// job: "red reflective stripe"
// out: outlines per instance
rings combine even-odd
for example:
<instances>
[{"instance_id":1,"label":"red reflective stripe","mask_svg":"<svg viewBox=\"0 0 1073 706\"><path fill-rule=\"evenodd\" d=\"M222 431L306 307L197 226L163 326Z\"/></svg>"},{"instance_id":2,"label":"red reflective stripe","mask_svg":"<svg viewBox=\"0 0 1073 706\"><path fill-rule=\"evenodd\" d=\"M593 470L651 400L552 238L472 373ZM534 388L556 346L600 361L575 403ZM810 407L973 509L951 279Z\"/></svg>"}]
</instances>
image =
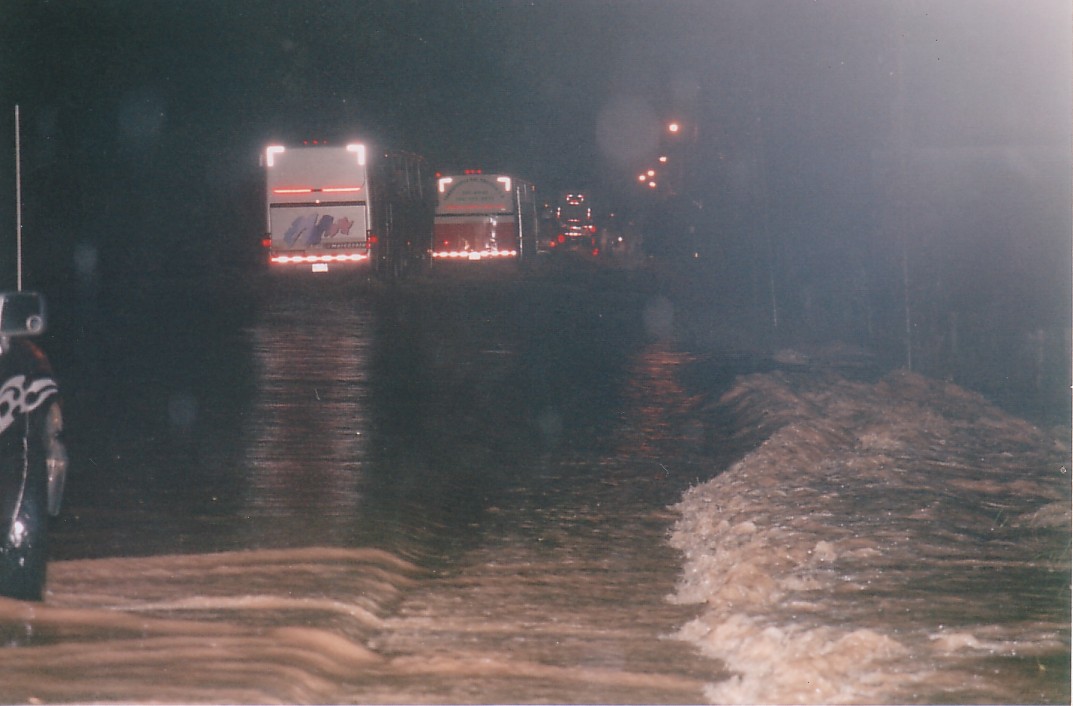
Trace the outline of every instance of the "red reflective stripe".
<instances>
[{"instance_id":1,"label":"red reflective stripe","mask_svg":"<svg viewBox=\"0 0 1073 706\"><path fill-rule=\"evenodd\" d=\"M322 188L302 187L277 188L273 189L273 193L280 194L328 193L345 193L358 192L362 190L363 186L344 186L342 187L326 187Z\"/></svg>"},{"instance_id":2,"label":"red reflective stripe","mask_svg":"<svg viewBox=\"0 0 1073 706\"><path fill-rule=\"evenodd\" d=\"M312 255L275 255L269 258L271 263L278 264L298 264L324 262L356 262L367 260L369 256L363 253L354 253L350 254Z\"/></svg>"},{"instance_id":3,"label":"red reflective stripe","mask_svg":"<svg viewBox=\"0 0 1073 706\"><path fill-rule=\"evenodd\" d=\"M519 256L516 250L484 250L482 251L436 251L431 254L435 258L473 260L513 258Z\"/></svg>"}]
</instances>

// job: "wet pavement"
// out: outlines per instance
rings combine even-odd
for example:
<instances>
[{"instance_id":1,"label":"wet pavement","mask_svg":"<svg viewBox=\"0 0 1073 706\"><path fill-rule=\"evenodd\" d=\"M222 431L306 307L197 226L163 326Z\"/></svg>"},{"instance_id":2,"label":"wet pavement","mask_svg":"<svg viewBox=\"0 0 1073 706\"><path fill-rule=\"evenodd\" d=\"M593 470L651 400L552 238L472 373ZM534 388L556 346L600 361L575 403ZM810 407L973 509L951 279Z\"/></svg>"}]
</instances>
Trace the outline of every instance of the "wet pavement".
<instances>
[{"instance_id":1,"label":"wet pavement","mask_svg":"<svg viewBox=\"0 0 1073 706\"><path fill-rule=\"evenodd\" d=\"M65 510L53 528L53 559L45 604L0 601L2 702L474 702L666 703L803 699L795 674L840 684L825 700L987 700L988 694L1063 700L1054 654L1068 656L1068 630L1037 597L1023 602L1032 619L988 631L987 622L926 630L895 609L874 615L874 605L916 606L910 586L924 579L955 608L987 594L995 584L967 585L963 562L946 565L952 551L979 558L981 570L998 566L986 556L1050 551L1039 530L1012 529L978 553L974 506L983 496L1001 517L1028 479L1000 498L969 461L983 439L992 466L1035 463L1037 499L1054 492L1042 478L1055 452L1045 435L959 391L884 383L855 356L840 354L826 365L802 366L800 357L681 350L673 341L675 307L639 272L567 269L516 276L439 274L394 288L329 280L260 281L221 301L221 290L148 287L135 296L105 293L53 327L53 361L66 372L72 472ZM910 522L927 537L925 561L897 531L875 547L853 509L864 502L926 513ZM913 649L950 643L950 669L913 671ZM837 670L877 658L906 690L873 689L882 679ZM1037 675L1019 676L1002 649L1040 644ZM1005 677L972 676L996 643ZM954 474L930 506L918 480ZM844 456L855 442L879 457ZM707 480L727 487L705 496ZM708 574L708 590L689 581ZM1017 579L1006 600L1018 603Z\"/></svg>"}]
</instances>

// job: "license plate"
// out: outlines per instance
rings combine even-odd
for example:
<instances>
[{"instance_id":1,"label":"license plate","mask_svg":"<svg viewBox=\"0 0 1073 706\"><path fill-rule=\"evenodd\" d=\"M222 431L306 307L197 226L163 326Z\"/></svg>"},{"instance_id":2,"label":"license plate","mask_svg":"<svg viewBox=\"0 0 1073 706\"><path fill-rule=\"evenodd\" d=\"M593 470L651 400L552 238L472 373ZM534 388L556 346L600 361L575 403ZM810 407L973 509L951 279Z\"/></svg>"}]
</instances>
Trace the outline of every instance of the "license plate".
<instances>
[{"instance_id":1,"label":"license plate","mask_svg":"<svg viewBox=\"0 0 1073 706\"><path fill-rule=\"evenodd\" d=\"M313 263L311 267L313 272L328 272L329 268L327 263Z\"/></svg>"}]
</instances>

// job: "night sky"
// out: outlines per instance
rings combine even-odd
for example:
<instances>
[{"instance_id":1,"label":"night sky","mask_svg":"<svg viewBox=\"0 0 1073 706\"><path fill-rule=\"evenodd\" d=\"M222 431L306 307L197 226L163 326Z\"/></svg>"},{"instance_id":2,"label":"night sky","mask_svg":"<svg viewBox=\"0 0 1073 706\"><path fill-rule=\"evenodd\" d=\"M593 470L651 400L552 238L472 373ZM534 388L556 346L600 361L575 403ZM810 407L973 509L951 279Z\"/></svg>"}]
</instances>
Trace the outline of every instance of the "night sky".
<instances>
[{"instance_id":1,"label":"night sky","mask_svg":"<svg viewBox=\"0 0 1073 706\"><path fill-rule=\"evenodd\" d=\"M713 0L652 2L581 0L129 1L64 2L0 0L0 132L13 145L13 107L21 104L25 236L40 279L69 272L78 253L96 252L104 271L195 262L206 242L235 251L258 238L256 190L258 150L269 140L367 138L381 145L420 152L439 170L481 167L530 177L546 195L578 185L599 194L603 205L639 216L649 204L635 183L636 173L669 149L682 161L675 192L696 211L692 218L711 251L728 258L760 238L771 245L788 286L821 290L834 272L883 284L868 262L892 260L895 247L907 247L925 299L934 289L954 305L1014 296L1009 315L1047 325L1068 321L1071 225L1071 5L1059 0L907 0L896 2ZM15 221L13 148L0 154L0 215L5 254ZM672 118L686 126L678 145L670 143L663 127Z\"/></svg>"}]
</instances>

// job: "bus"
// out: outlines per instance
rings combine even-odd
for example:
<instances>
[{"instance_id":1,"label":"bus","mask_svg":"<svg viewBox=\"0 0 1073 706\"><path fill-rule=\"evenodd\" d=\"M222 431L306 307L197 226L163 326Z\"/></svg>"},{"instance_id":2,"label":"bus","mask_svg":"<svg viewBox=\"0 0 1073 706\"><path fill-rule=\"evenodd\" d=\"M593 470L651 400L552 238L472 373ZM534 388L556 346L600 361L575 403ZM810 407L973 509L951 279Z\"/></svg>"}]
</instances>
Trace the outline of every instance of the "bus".
<instances>
[{"instance_id":1,"label":"bus","mask_svg":"<svg viewBox=\"0 0 1073 706\"><path fill-rule=\"evenodd\" d=\"M477 169L454 175L440 175L437 179L438 204L435 215L432 257L440 261L465 261L528 260L535 255L539 220L535 186L528 181L504 174L485 174Z\"/></svg>"},{"instance_id":2,"label":"bus","mask_svg":"<svg viewBox=\"0 0 1073 706\"><path fill-rule=\"evenodd\" d=\"M430 256L435 197L433 176L423 158L412 153L374 150L364 143L354 142L342 146L316 145L287 146L276 144L266 146L260 159L265 173L266 213L267 230L262 242L270 268L275 271L303 270L321 273L339 269L361 270L391 278L401 277L426 265Z\"/></svg>"}]
</instances>

